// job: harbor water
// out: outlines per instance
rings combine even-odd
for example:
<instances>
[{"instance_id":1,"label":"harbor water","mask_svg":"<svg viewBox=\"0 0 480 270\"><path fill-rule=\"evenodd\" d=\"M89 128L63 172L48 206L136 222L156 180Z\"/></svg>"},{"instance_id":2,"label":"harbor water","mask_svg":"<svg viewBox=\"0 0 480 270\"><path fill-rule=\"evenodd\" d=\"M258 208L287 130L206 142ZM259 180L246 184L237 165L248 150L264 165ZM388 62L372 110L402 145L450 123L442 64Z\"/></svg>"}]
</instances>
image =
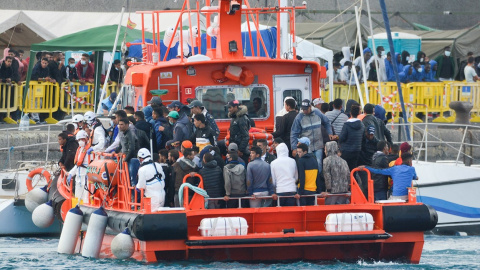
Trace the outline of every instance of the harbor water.
<instances>
[{"instance_id":1,"label":"harbor water","mask_svg":"<svg viewBox=\"0 0 480 270\"><path fill-rule=\"evenodd\" d=\"M374 262L359 260L353 263L335 262L287 262L270 264L256 263L221 262L204 262L200 261L190 262L179 261L148 264L131 260L99 259L93 259L85 258L79 255L61 255L56 252L58 239L54 238L20 238L6 237L0 238L0 269L130 269L480 269L480 236L442 236L426 235L424 248L420 264L416 265L384 261Z\"/></svg>"}]
</instances>

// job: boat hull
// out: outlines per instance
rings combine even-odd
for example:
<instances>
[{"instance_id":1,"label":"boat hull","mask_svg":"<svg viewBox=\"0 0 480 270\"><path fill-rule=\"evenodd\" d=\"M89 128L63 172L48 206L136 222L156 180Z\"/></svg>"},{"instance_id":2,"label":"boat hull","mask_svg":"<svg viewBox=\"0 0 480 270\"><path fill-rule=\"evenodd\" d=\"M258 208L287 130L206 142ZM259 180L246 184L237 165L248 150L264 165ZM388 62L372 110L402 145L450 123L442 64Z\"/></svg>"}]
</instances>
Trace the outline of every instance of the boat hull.
<instances>
[{"instance_id":1,"label":"boat hull","mask_svg":"<svg viewBox=\"0 0 480 270\"><path fill-rule=\"evenodd\" d=\"M438 212L438 224L431 232L442 235L456 235L461 234L476 235L480 235L480 202L478 199L478 190L480 190L480 170L476 168L472 168L463 166L455 166L450 164L433 163L429 164L423 164L419 167L415 166L420 179L416 184L418 188L417 195L417 201L430 205Z\"/></svg>"},{"instance_id":2,"label":"boat hull","mask_svg":"<svg viewBox=\"0 0 480 270\"><path fill-rule=\"evenodd\" d=\"M386 205L373 204L369 205L342 205L328 206L324 205L303 207L275 207L256 209L224 209L158 212L149 214L111 210L106 209L108 216L108 227L102 243L101 255L105 257L114 257L109 249L114 236L126 227L131 230L135 245L134 259L149 262L169 260L239 261L270 261L303 260L312 261L327 260L355 261L359 259L379 261L383 260L415 263L419 262L424 242L423 231L434 227L437 219L435 210L423 204ZM345 212L369 212L375 217L375 229L371 231L343 232L327 232L324 226L326 216L330 213L342 213ZM239 216L248 220L249 227L247 235L206 237L200 235L198 228L202 218ZM88 224L90 216L96 208L87 206L80 206L84 216L84 225Z\"/></svg>"},{"instance_id":3,"label":"boat hull","mask_svg":"<svg viewBox=\"0 0 480 270\"><path fill-rule=\"evenodd\" d=\"M18 200L16 203L14 199L0 199L0 221L0 236L55 236L60 234L61 230L61 224L59 220L55 219L54 223L47 228L40 228L35 225L32 220L32 215L26 208L23 200Z\"/></svg>"}]
</instances>

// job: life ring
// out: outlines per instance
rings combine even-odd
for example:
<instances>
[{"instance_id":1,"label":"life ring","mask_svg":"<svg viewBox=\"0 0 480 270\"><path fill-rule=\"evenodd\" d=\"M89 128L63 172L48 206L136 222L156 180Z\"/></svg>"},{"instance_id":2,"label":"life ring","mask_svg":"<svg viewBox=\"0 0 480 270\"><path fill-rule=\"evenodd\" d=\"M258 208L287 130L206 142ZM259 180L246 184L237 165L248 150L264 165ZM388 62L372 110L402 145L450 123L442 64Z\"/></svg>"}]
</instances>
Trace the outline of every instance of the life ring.
<instances>
[{"instance_id":1,"label":"life ring","mask_svg":"<svg viewBox=\"0 0 480 270\"><path fill-rule=\"evenodd\" d=\"M50 184L50 181L51 175L48 171L43 168L37 168L33 170L29 172L29 173L26 180L26 186L28 191L31 191L33 188L32 184L32 180L35 175L40 174L44 176L47 180L48 184Z\"/></svg>"}]
</instances>

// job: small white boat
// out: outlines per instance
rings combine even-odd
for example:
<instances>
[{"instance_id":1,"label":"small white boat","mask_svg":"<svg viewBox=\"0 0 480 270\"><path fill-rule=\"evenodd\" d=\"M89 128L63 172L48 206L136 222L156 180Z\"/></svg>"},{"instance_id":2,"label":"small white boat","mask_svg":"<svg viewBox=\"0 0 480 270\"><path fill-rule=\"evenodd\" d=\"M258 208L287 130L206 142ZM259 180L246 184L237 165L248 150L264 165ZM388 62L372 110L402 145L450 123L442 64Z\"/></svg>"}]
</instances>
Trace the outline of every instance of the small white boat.
<instances>
[{"instance_id":1,"label":"small white boat","mask_svg":"<svg viewBox=\"0 0 480 270\"><path fill-rule=\"evenodd\" d=\"M58 235L61 231L61 225L58 219L48 228L40 228L35 225L32 220L32 215L25 206L25 196L28 191L26 182L29 171L39 166L40 162L27 161L20 162L18 168L0 172L0 180L2 184L0 190L0 221L0 236L20 236L33 235L37 236L52 235ZM32 179L32 187L42 187L46 185L48 180L43 177L37 176ZM48 170L53 169L50 166Z\"/></svg>"}]
</instances>

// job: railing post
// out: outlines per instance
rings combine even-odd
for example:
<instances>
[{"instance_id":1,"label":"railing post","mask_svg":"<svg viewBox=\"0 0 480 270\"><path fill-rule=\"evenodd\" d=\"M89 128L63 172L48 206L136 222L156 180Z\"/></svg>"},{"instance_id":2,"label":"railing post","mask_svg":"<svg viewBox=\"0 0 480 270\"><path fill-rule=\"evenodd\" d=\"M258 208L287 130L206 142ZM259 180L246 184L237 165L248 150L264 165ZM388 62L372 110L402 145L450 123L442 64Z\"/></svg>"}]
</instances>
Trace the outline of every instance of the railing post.
<instances>
[{"instance_id":1,"label":"railing post","mask_svg":"<svg viewBox=\"0 0 480 270\"><path fill-rule=\"evenodd\" d=\"M50 145L50 125L46 125L48 126L47 137L46 153L46 156L45 165L47 165L48 161L49 143Z\"/></svg>"}]
</instances>

